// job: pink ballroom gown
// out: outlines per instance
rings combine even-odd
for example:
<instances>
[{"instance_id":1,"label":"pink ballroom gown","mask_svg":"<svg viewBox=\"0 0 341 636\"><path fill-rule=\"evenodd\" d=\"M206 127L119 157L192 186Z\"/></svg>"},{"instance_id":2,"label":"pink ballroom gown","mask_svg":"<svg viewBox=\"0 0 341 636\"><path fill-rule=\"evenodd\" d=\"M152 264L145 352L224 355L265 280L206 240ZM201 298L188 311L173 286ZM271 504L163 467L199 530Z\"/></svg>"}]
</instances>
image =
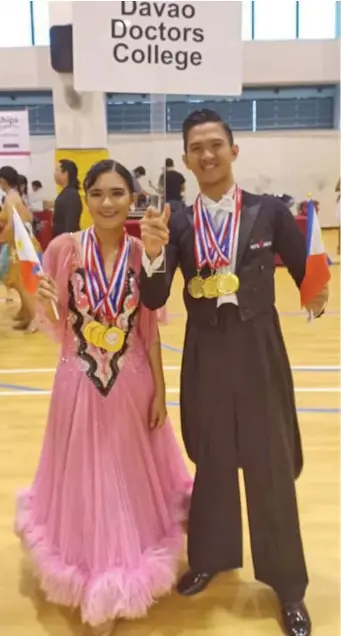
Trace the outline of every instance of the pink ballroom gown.
<instances>
[{"instance_id":1,"label":"pink ballroom gown","mask_svg":"<svg viewBox=\"0 0 341 636\"><path fill-rule=\"evenodd\" d=\"M80 609L82 621L95 626L117 617L132 619L144 616L156 598L170 591L175 582L184 539L183 523L186 517L192 483L168 419L163 428L150 431L149 418L155 388L146 349L158 338L156 313L138 305L138 277L141 264L141 245L136 238L132 242L125 304L117 321L128 329L126 344L120 355L104 352L88 344L82 334L82 326L91 319L84 283L84 272L79 249L73 235L62 235L51 243L45 255L43 268L58 284L60 299L60 320L53 326L41 314L39 322L61 342L61 355L54 382L46 432L39 466L32 487L18 495L15 530L29 554L42 589L50 602Z\"/></svg>"}]
</instances>

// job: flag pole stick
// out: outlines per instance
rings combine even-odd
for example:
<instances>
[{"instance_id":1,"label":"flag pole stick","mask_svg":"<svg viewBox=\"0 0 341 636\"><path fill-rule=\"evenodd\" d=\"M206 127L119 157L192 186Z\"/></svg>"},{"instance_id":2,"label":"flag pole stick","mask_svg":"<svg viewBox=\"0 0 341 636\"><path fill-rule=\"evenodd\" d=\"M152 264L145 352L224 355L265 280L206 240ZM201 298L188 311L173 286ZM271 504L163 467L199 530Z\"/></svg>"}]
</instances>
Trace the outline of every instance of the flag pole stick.
<instances>
[{"instance_id":1,"label":"flag pole stick","mask_svg":"<svg viewBox=\"0 0 341 636\"><path fill-rule=\"evenodd\" d=\"M55 318L57 321L61 318L60 317L56 303L54 300L50 300L50 301ZM40 263L39 268L40 268L40 272L42 275L46 275L45 274L41 265Z\"/></svg>"},{"instance_id":2,"label":"flag pole stick","mask_svg":"<svg viewBox=\"0 0 341 636\"><path fill-rule=\"evenodd\" d=\"M36 263L39 268L39 272L43 275L45 275L40 261L37 253L34 246L30 235L17 210L14 205L12 207L13 212L16 216L25 230L28 241L29 249L32 255L34 254L36 258ZM60 317L57 306L54 300L50 300L51 304L55 318L58 321ZM15 219L14 216L13 223Z\"/></svg>"}]
</instances>

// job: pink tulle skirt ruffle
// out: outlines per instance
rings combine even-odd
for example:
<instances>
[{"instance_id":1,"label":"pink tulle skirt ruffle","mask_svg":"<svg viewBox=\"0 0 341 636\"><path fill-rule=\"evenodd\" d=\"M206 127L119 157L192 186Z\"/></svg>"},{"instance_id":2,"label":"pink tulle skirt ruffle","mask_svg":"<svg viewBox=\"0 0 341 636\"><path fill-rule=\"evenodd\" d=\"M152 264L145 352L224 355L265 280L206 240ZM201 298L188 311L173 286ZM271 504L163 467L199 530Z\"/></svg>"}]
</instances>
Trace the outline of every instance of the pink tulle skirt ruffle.
<instances>
[{"instance_id":1,"label":"pink tulle skirt ruffle","mask_svg":"<svg viewBox=\"0 0 341 636\"><path fill-rule=\"evenodd\" d=\"M65 564L58 555L53 553L53 549L44 535L44 528L34 525L32 518L32 496L29 491L23 491L18 495L15 531L22 541L25 550L29 556L34 573L48 601L58 605L80 609L82 622L95 626L117 617L128 619L137 619L145 616L148 610L159 597L170 592L176 582L179 560L183 547L183 524L186 518L188 503L181 497L174 501L173 515L173 525L168 535L161 540L159 544L148 548L141 556L138 566L130 569L120 567L94 574L87 572L80 567Z\"/></svg>"},{"instance_id":2,"label":"pink tulle skirt ruffle","mask_svg":"<svg viewBox=\"0 0 341 636\"><path fill-rule=\"evenodd\" d=\"M143 356L133 356L126 363L108 397L104 398L85 374L76 358L62 361L57 371L52 395L47 428L38 470L32 487L18 495L15 530L30 558L40 585L48 600L56 604L80 609L83 621L95 626L117 617L132 619L144 616L156 598L170 591L175 583L184 544L184 523L187 518L192 482L169 421L159 430L151 431L149 424L150 407L153 396L153 383L149 365Z\"/></svg>"}]
</instances>

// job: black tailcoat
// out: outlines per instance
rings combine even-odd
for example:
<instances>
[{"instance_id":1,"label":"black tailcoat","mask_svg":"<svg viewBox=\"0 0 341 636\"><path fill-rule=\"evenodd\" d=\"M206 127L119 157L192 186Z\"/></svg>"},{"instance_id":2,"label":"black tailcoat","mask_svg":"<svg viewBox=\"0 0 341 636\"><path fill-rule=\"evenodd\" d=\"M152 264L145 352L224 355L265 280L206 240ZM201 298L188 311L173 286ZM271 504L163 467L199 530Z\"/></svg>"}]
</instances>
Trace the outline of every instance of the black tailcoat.
<instances>
[{"instance_id":1,"label":"black tailcoat","mask_svg":"<svg viewBox=\"0 0 341 636\"><path fill-rule=\"evenodd\" d=\"M303 463L301 443L296 412L292 375L275 305L275 253L279 254L299 288L304 277L306 262L306 241L288 208L275 197L254 195L244 191L237 256L236 272L240 280L238 307L228 304L218 308L216 299L192 299L187 290L188 281L196 274L194 245L193 208L181 206L173 211L170 222L170 242L166 250L166 273L158 273L149 278L142 269L140 281L141 300L150 310L162 307L167 301L176 267L180 267L184 280L184 300L188 315L182 365L180 398L182 432L188 454L196 466L196 476L189 522L189 559L191 567L197 571L216 571L240 567L242 563L240 504L237 467L243 467L254 564L257 578L273 587L285 600L300 600L304 595L307 579L299 526L294 481L301 473Z\"/></svg>"}]
</instances>

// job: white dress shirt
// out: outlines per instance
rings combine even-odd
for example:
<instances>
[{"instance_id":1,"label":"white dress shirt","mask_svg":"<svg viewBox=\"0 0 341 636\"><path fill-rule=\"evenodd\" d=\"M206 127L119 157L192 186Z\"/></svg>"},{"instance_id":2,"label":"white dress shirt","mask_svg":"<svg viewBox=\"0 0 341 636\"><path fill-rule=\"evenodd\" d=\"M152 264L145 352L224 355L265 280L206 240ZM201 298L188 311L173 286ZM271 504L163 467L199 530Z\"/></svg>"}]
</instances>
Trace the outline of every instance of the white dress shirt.
<instances>
[{"instance_id":1,"label":"white dress shirt","mask_svg":"<svg viewBox=\"0 0 341 636\"><path fill-rule=\"evenodd\" d=\"M235 185L227 194L226 193L218 203L202 195L202 200L205 207L210 213L215 230L219 229L222 223L224 215L231 212L235 215L236 209ZM165 250L163 250L161 254L151 263L144 251L142 257L142 264L148 277L158 272L164 264ZM231 262L230 266L223 267L218 270L221 274L230 272L235 273L239 234L239 223L235 232L234 249L231 258ZM219 307L224 304L230 303L238 306L238 302L236 294L231 295L222 296L217 299L217 306Z\"/></svg>"}]
</instances>

